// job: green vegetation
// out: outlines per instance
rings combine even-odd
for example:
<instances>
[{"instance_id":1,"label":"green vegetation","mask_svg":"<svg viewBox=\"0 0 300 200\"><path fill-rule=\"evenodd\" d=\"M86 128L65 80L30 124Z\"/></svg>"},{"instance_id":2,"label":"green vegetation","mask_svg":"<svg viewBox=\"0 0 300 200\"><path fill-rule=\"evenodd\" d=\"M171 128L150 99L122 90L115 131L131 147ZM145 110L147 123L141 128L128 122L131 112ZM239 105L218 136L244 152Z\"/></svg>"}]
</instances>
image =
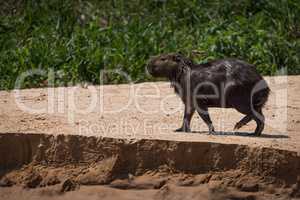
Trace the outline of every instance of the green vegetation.
<instances>
[{"instance_id":1,"label":"green vegetation","mask_svg":"<svg viewBox=\"0 0 300 200\"><path fill-rule=\"evenodd\" d=\"M101 69L117 69L130 75L131 79L136 82L150 80L145 71L145 65L150 56L166 52L173 52L180 51L201 63L211 59L226 57L238 57L257 65L261 73L265 75L276 75L278 70L287 68L288 74L300 74L300 0L239 0L235 1L225 0L206 1L202 0L93 0L86 1L76 0L20 0L13 3L1 3L0 10L0 89L13 89L18 76L23 72L32 69L55 70L55 85L75 84L84 81L96 84L100 83L99 73ZM28 77L22 87L42 87L47 85L47 74ZM126 81L122 75L115 73L108 73L104 83L120 83ZM191 54L192 51L204 52L204 54Z\"/></svg>"}]
</instances>

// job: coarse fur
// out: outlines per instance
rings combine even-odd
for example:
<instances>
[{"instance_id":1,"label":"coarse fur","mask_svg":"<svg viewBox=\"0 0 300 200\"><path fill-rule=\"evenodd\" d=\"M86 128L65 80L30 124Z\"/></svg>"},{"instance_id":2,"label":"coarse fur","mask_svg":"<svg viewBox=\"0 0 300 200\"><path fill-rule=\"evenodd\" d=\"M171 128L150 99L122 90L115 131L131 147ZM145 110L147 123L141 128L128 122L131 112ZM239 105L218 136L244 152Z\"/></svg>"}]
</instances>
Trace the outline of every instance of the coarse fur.
<instances>
[{"instance_id":1,"label":"coarse fur","mask_svg":"<svg viewBox=\"0 0 300 200\"><path fill-rule=\"evenodd\" d=\"M238 111L246 115L235 125L235 129L239 129L250 121L254 119L257 125L254 134L258 136L263 132L265 120L262 109L268 99L270 90L266 82L263 78L257 71L255 66L241 60L233 58L215 60L202 64L196 64L190 59L185 57L179 53L171 53L154 57L148 63L147 68L150 74L155 77L165 77L169 79L174 90L181 98L185 106L184 117L182 126L175 131L181 131L190 132L190 121L195 111L197 111L202 119L208 126L210 133L214 133L214 128L208 112L208 107L213 107L234 108Z\"/></svg>"}]
</instances>

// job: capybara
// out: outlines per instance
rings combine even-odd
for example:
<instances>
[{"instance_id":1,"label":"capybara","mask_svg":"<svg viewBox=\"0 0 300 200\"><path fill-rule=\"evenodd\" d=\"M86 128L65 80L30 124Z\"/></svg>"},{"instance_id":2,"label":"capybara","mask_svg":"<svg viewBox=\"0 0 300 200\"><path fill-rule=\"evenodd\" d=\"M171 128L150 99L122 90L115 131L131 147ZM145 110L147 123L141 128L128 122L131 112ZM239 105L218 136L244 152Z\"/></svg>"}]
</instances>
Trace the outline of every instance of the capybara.
<instances>
[{"instance_id":1,"label":"capybara","mask_svg":"<svg viewBox=\"0 0 300 200\"><path fill-rule=\"evenodd\" d=\"M209 129L209 133L214 133L214 128L208 112L209 107L233 108L246 115L237 123L234 128L238 129L245 125L251 120L255 120L257 126L253 135L260 136L264 128L264 123L265 119L262 110L263 106L267 102L270 90L266 82L253 65L241 60L233 58L215 60L201 64L196 64L190 59L184 56L180 53L170 53L153 57L149 62L147 66L148 72L154 77L164 77L169 79L175 91L181 98L185 106L184 113L183 124L177 131L190 132L190 120L196 110L207 125Z\"/></svg>"}]
</instances>

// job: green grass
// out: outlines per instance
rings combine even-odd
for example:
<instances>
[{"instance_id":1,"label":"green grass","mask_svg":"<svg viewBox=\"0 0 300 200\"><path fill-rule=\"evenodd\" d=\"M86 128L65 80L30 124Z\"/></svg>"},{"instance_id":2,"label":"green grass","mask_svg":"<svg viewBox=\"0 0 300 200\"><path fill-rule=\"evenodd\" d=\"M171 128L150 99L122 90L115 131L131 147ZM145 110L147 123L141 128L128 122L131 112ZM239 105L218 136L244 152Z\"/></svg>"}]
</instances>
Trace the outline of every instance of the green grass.
<instances>
[{"instance_id":1,"label":"green grass","mask_svg":"<svg viewBox=\"0 0 300 200\"><path fill-rule=\"evenodd\" d=\"M166 0L115 0L107 1L51 0L47 1L23 0L17 6L6 4L6 9L2 9L0 21L0 89L14 89L17 77L23 72L34 69L55 70L55 86L89 82L95 84L101 83L99 74L102 69L116 69L126 73L136 82L151 80L145 72L145 66L150 56L166 52L173 52L180 51L200 62L205 62L211 59L227 57L238 57L256 65L261 73L265 75L276 75L280 69L287 69L288 74L300 74L300 2L296 0L245 0L231 1L175 0L170 1ZM47 86L47 74L28 77L22 87L42 87ZM124 77L116 73L108 73L104 83L121 83L127 81ZM200 55L191 55L192 50L204 52ZM15 13L11 14L13 9L15 9Z\"/></svg>"}]
</instances>

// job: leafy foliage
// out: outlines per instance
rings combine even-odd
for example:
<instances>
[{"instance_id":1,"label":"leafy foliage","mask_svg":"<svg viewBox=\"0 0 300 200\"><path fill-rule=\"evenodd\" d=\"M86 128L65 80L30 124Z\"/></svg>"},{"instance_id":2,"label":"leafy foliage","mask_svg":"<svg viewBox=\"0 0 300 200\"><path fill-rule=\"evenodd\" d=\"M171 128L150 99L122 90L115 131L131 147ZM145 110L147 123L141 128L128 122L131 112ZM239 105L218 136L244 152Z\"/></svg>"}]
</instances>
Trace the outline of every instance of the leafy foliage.
<instances>
[{"instance_id":1,"label":"leafy foliage","mask_svg":"<svg viewBox=\"0 0 300 200\"><path fill-rule=\"evenodd\" d=\"M152 79L145 73L145 66L150 56L166 52L173 52L180 51L201 63L213 59L227 57L238 57L256 65L261 73L265 75L276 75L280 69L287 69L288 74L300 74L300 2L296 0L240 0L236 1L222 0L209 1L197 0L149 0L145 1L141 0L91 0L87 1L75 0L53 0L49 1L27 0L18 3L18 11L12 14L6 10L0 18L0 89L11 89L15 87L15 82L20 75L28 70L39 69L56 72L55 86L61 85L74 84L85 81L95 84L101 83L99 74L101 69L118 70L127 73L133 81L146 81ZM28 77L22 87L39 87L47 85L48 73ZM104 83L120 83L128 81L122 74L114 73L108 73ZM195 50L203 54L194 54Z\"/></svg>"}]
</instances>

